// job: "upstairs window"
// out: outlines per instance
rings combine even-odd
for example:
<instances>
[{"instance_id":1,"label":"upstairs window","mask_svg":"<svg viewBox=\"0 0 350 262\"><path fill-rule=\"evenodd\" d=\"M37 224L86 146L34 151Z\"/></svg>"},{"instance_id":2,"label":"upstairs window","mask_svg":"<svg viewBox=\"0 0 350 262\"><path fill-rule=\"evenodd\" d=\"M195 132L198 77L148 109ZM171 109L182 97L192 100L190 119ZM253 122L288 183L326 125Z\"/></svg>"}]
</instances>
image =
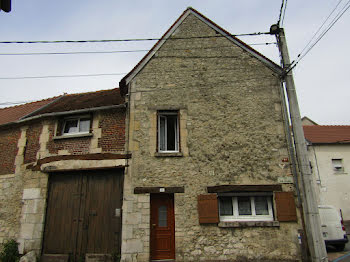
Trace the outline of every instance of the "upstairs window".
<instances>
[{"instance_id":1,"label":"upstairs window","mask_svg":"<svg viewBox=\"0 0 350 262\"><path fill-rule=\"evenodd\" d=\"M179 128L178 111L159 111L158 114L158 151L161 152L179 152Z\"/></svg>"},{"instance_id":2,"label":"upstairs window","mask_svg":"<svg viewBox=\"0 0 350 262\"><path fill-rule=\"evenodd\" d=\"M336 173L340 173L344 172L343 162L342 159L332 159L333 172L334 171Z\"/></svg>"},{"instance_id":3,"label":"upstairs window","mask_svg":"<svg viewBox=\"0 0 350 262\"><path fill-rule=\"evenodd\" d=\"M64 120L62 131L62 135L81 134L90 132L90 117L86 116L84 117L82 117L68 118Z\"/></svg>"},{"instance_id":4,"label":"upstairs window","mask_svg":"<svg viewBox=\"0 0 350 262\"><path fill-rule=\"evenodd\" d=\"M242 194L237 194L234 196L219 196L219 209L220 221L273 221L272 196L264 194L262 195L256 194L258 195L251 194L249 195L244 193Z\"/></svg>"}]
</instances>

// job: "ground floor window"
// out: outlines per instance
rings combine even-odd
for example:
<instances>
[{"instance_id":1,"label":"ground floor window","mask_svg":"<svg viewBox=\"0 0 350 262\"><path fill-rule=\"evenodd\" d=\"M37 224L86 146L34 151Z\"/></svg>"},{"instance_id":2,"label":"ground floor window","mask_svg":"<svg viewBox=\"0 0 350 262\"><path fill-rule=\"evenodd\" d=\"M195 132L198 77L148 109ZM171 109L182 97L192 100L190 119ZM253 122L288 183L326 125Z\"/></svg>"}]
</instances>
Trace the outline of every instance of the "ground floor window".
<instances>
[{"instance_id":1,"label":"ground floor window","mask_svg":"<svg viewBox=\"0 0 350 262\"><path fill-rule=\"evenodd\" d=\"M274 219L273 214L272 195L249 195L245 194L229 195L225 194L219 197L219 211L220 221L273 221Z\"/></svg>"}]
</instances>

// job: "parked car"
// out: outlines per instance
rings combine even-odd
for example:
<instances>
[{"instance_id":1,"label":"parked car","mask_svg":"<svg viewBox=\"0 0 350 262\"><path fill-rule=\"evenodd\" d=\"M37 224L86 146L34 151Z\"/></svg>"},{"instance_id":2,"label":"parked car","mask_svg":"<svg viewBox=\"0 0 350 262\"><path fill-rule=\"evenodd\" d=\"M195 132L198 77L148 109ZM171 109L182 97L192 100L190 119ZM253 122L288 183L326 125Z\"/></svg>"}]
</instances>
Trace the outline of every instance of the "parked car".
<instances>
[{"instance_id":1,"label":"parked car","mask_svg":"<svg viewBox=\"0 0 350 262\"><path fill-rule=\"evenodd\" d=\"M335 247L339 251L343 251L348 240L343 222L342 218L338 210L334 206L326 205L318 205L320 217L322 232L325 242L326 246L331 246Z\"/></svg>"}]
</instances>

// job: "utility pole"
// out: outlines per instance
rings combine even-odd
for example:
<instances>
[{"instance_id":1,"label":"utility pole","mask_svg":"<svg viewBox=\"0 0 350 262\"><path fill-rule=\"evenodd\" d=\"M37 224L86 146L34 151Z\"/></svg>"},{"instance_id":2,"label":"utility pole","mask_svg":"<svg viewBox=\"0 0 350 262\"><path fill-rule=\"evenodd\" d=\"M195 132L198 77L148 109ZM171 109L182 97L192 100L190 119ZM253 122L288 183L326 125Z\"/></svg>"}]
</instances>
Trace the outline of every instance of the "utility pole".
<instances>
[{"instance_id":1,"label":"utility pole","mask_svg":"<svg viewBox=\"0 0 350 262\"><path fill-rule=\"evenodd\" d=\"M272 25L270 29L270 34L275 34L282 59L282 63L284 71L283 79L285 82L288 100L292 129L298 164L300 176L302 197L302 205L306 230L306 234L309 248L311 255L312 262L326 262L328 259L324 241L322 234L318 206L313 184L312 174L309 162L302 124L293 77L292 70L289 70L290 62L284 30L277 25Z\"/></svg>"}]
</instances>

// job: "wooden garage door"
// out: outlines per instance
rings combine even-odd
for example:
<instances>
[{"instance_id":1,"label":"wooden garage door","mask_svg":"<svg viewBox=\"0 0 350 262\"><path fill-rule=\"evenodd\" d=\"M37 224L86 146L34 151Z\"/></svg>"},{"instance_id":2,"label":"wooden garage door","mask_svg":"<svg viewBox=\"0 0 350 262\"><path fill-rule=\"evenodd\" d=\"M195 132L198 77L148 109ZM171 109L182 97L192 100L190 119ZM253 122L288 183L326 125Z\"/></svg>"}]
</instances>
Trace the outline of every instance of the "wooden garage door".
<instances>
[{"instance_id":1,"label":"wooden garage door","mask_svg":"<svg viewBox=\"0 0 350 262\"><path fill-rule=\"evenodd\" d=\"M49 176L49 192L44 235L43 254L69 254L72 261L84 257L86 253L111 254L120 254L121 222L121 217L116 214L121 208L122 204L123 170L115 170L111 171L92 171L56 173Z\"/></svg>"}]
</instances>

